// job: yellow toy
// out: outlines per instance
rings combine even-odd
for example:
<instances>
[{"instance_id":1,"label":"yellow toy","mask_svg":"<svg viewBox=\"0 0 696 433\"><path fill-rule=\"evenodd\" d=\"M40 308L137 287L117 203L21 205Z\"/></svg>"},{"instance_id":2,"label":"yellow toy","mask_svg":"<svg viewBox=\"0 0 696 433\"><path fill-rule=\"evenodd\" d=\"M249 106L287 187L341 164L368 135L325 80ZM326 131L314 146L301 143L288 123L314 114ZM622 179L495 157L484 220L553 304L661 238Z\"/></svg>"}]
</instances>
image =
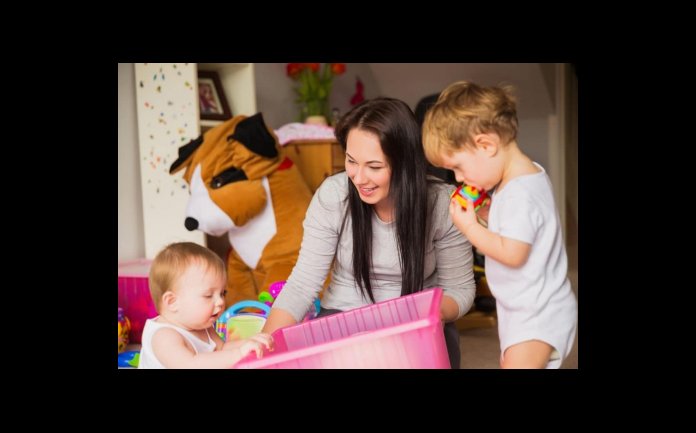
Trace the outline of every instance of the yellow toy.
<instances>
[{"instance_id":1,"label":"yellow toy","mask_svg":"<svg viewBox=\"0 0 696 433\"><path fill-rule=\"evenodd\" d=\"M477 211L482 207L486 205L490 200L485 190L479 190L471 186L465 185L460 185L451 195L451 197L456 199L459 204L465 209L467 208L467 198L470 198L474 203L475 211Z\"/></svg>"},{"instance_id":2,"label":"yellow toy","mask_svg":"<svg viewBox=\"0 0 696 433\"><path fill-rule=\"evenodd\" d=\"M123 308L118 307L118 352L119 354L123 352L128 344L129 340L129 334L131 327L130 321L124 314Z\"/></svg>"}]
</instances>

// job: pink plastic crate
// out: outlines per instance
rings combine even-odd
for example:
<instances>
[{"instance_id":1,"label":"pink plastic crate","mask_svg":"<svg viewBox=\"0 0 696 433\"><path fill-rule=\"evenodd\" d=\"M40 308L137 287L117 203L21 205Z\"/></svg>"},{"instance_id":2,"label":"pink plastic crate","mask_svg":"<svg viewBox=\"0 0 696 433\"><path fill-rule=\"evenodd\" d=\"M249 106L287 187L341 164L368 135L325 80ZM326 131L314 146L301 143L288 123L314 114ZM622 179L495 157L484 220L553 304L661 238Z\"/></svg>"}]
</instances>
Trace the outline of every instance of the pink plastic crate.
<instances>
[{"instance_id":1,"label":"pink plastic crate","mask_svg":"<svg viewBox=\"0 0 696 433\"><path fill-rule=\"evenodd\" d=\"M450 368L442 324L439 317L442 288L435 288L410 295L280 329L274 332L275 351L265 352L263 358L257 360L253 352L237 364L234 368L302 368L306 369L329 368Z\"/></svg>"},{"instance_id":2,"label":"pink plastic crate","mask_svg":"<svg viewBox=\"0 0 696 433\"><path fill-rule=\"evenodd\" d=\"M133 261L119 263L118 268L118 306L123 308L125 314L129 319L131 324L130 339L130 343L140 343L143 329L146 319L158 316L149 291L148 276L151 260L141 259Z\"/></svg>"}]
</instances>

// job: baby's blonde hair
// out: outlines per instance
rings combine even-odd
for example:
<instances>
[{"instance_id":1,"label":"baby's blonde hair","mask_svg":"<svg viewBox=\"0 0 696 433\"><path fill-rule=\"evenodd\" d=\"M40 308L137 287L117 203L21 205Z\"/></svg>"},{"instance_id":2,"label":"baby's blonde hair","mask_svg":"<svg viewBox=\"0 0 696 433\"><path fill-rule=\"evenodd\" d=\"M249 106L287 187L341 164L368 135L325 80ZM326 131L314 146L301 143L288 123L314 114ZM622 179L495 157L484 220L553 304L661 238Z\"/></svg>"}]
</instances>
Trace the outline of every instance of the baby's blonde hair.
<instances>
[{"instance_id":1,"label":"baby's blonde hair","mask_svg":"<svg viewBox=\"0 0 696 433\"><path fill-rule=\"evenodd\" d=\"M512 94L513 88L509 85L497 87L483 87L469 81L459 81L450 85L442 92L437 101L427 113L424 120L423 129L423 144L426 157L433 165L442 166L442 155L450 155L455 151L468 147L474 147L473 137L477 134L494 132L499 136L504 146L516 138L518 126L516 110L516 100Z\"/></svg>"},{"instance_id":2,"label":"baby's blonde hair","mask_svg":"<svg viewBox=\"0 0 696 433\"><path fill-rule=\"evenodd\" d=\"M226 279L226 271L225 266L221 258L215 253L212 250L191 242L171 243L158 253L151 265L149 275L149 289L157 310L160 314L160 304L164 293L171 290L175 282L186 270L192 263L201 263L205 265L207 270L211 270L217 275Z\"/></svg>"}]
</instances>

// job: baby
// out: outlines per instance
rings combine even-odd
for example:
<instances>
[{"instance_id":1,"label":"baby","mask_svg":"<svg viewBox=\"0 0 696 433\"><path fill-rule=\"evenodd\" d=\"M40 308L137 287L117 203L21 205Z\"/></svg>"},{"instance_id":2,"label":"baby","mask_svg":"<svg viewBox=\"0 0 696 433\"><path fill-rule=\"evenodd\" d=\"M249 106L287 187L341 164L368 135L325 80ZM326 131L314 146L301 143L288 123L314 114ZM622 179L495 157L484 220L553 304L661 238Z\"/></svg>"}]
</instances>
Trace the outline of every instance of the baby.
<instances>
[{"instance_id":1,"label":"baby","mask_svg":"<svg viewBox=\"0 0 696 433\"><path fill-rule=\"evenodd\" d=\"M143 330L139 368L230 368L253 350L259 358L263 355L262 347L272 350L272 337L267 334L258 334L250 338L224 343L214 330L214 324L225 308L226 269L222 260L212 251L195 243L184 242L168 245L156 256L151 266L149 277L150 291L159 316L147 320Z\"/></svg>"}]
</instances>

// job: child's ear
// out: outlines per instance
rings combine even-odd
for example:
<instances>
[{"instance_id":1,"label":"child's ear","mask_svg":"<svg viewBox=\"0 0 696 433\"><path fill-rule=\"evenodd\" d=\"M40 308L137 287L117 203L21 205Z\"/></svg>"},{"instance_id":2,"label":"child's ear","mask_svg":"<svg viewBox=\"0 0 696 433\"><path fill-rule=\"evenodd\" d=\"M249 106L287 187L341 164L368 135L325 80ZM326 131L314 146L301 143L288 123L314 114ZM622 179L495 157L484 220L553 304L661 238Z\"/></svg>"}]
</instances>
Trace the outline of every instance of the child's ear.
<instances>
[{"instance_id":1,"label":"child's ear","mask_svg":"<svg viewBox=\"0 0 696 433\"><path fill-rule=\"evenodd\" d=\"M163 294L162 299L162 306L166 309L170 311L175 312L178 310L177 297L175 293L170 291L168 291Z\"/></svg>"},{"instance_id":2,"label":"child's ear","mask_svg":"<svg viewBox=\"0 0 696 433\"><path fill-rule=\"evenodd\" d=\"M476 148L481 150L489 156L494 156L496 155L500 145L500 141L498 135L494 133L482 133L474 136L474 141Z\"/></svg>"}]
</instances>

